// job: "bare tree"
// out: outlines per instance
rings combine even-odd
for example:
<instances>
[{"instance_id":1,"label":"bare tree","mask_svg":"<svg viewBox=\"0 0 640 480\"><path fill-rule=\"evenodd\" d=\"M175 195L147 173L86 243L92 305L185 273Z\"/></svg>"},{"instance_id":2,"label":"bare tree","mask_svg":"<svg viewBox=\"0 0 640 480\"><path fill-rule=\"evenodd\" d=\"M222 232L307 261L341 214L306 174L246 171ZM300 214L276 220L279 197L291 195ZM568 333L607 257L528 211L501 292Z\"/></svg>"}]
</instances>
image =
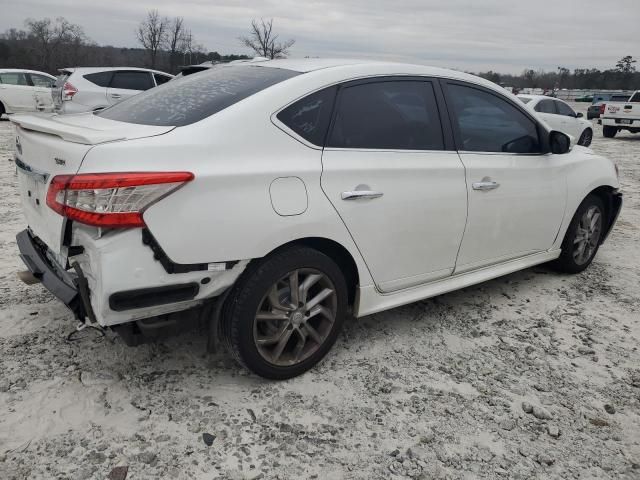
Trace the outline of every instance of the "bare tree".
<instances>
[{"instance_id":1,"label":"bare tree","mask_svg":"<svg viewBox=\"0 0 640 480\"><path fill-rule=\"evenodd\" d=\"M171 73L175 73L175 69L179 52L180 53L184 38L185 32L183 17L175 17L170 23L168 27L167 44L167 49L169 52L169 65Z\"/></svg>"},{"instance_id":2,"label":"bare tree","mask_svg":"<svg viewBox=\"0 0 640 480\"><path fill-rule=\"evenodd\" d=\"M169 20L165 17L160 17L157 10L153 10L148 12L146 20L140 23L136 32L137 38L140 43L149 53L150 64L151 68L155 68L157 61L157 55L160 48L166 41Z\"/></svg>"},{"instance_id":3,"label":"bare tree","mask_svg":"<svg viewBox=\"0 0 640 480\"><path fill-rule=\"evenodd\" d=\"M37 53L39 56L39 64L41 68L51 71L54 69L56 57L62 53L61 50L64 45L71 45L77 47L85 42L85 36L82 28L78 25L71 23L63 17L57 17L54 22L49 18L45 18L41 20L27 19L25 22L28 32L28 36L35 40Z\"/></svg>"},{"instance_id":4,"label":"bare tree","mask_svg":"<svg viewBox=\"0 0 640 480\"><path fill-rule=\"evenodd\" d=\"M273 19L266 21L262 18L259 23L256 19L252 20L251 29L249 35L239 37L241 44L253 50L256 54L270 59L281 58L285 58L288 54L290 48L294 45L295 40L291 39L284 42L278 42L278 35L273 32Z\"/></svg>"}]
</instances>

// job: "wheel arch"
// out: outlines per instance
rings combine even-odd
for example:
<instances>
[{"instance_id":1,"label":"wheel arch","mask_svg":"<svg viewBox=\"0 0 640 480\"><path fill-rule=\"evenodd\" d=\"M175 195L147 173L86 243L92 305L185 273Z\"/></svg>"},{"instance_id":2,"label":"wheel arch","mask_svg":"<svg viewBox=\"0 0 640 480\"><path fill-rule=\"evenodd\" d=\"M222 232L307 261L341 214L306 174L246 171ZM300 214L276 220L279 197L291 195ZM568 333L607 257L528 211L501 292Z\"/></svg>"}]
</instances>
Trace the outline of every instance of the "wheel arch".
<instances>
[{"instance_id":1,"label":"wheel arch","mask_svg":"<svg viewBox=\"0 0 640 480\"><path fill-rule=\"evenodd\" d=\"M331 258L340 268L344 274L348 289L348 297L349 305L355 305L357 289L360 283L360 275L356 261L348 249L334 240L323 237L304 237L296 239L279 246L268 253L265 257L273 254L273 253L292 246L304 246L315 249Z\"/></svg>"},{"instance_id":2,"label":"wheel arch","mask_svg":"<svg viewBox=\"0 0 640 480\"><path fill-rule=\"evenodd\" d=\"M601 185L590 191L584 198L586 198L590 195L594 195L600 198L605 206L607 222L605 231L601 238L601 244L605 241L609 234L620 212L622 204L622 196L617 189L609 185Z\"/></svg>"}]
</instances>

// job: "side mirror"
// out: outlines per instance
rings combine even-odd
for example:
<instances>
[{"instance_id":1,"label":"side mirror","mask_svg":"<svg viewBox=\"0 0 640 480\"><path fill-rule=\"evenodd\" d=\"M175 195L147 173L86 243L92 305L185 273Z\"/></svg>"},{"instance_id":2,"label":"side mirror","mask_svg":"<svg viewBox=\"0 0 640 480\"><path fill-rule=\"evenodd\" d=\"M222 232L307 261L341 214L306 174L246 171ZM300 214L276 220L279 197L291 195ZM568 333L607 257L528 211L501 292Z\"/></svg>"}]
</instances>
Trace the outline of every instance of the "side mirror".
<instances>
[{"instance_id":1,"label":"side mirror","mask_svg":"<svg viewBox=\"0 0 640 480\"><path fill-rule=\"evenodd\" d=\"M576 115L576 118L583 118L583 114L580 112L579 111Z\"/></svg>"},{"instance_id":2,"label":"side mirror","mask_svg":"<svg viewBox=\"0 0 640 480\"><path fill-rule=\"evenodd\" d=\"M549 142L552 154L564 154L569 152L571 145L571 141L569 136L561 132L557 131L551 131L549 138Z\"/></svg>"}]
</instances>

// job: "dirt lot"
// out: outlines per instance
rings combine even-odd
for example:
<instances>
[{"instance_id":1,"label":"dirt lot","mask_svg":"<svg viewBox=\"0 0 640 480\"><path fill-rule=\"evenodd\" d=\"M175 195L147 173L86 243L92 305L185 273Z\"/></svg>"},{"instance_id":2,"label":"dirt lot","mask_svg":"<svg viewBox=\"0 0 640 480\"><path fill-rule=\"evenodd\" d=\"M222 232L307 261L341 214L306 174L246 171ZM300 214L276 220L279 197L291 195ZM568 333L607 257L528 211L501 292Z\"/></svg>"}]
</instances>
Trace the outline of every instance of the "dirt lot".
<instances>
[{"instance_id":1,"label":"dirt lot","mask_svg":"<svg viewBox=\"0 0 640 480\"><path fill-rule=\"evenodd\" d=\"M16 280L15 271L23 269L13 237L25 226L19 207L12 153L12 128L8 122L0 122L0 448L0 478L105 479L115 466L128 466L128 479L299 478L339 479L404 478L514 478L567 479L640 478L640 183L640 136L623 133L609 141L597 127L593 149L614 159L620 165L626 204L616 228L589 270L579 276L565 276L537 267L460 291L350 322L332 353L318 368L300 378L275 384L247 374L224 355L205 355L205 337L194 332L157 344L128 349L118 337L91 335L75 343L64 340L74 325L71 314L40 286L27 287Z\"/></svg>"}]
</instances>

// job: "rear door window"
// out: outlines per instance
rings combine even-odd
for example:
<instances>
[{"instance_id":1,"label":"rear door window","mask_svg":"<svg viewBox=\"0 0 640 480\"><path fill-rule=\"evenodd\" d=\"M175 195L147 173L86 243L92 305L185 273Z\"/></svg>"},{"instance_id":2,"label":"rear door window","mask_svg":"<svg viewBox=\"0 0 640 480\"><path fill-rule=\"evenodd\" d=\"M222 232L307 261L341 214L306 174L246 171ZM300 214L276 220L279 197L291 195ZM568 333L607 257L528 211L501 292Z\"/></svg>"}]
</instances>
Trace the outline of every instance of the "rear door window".
<instances>
[{"instance_id":1,"label":"rear door window","mask_svg":"<svg viewBox=\"0 0 640 480\"><path fill-rule=\"evenodd\" d=\"M31 73L29 74L32 84L37 87L51 88L55 84L55 80L45 76Z\"/></svg>"},{"instance_id":2,"label":"rear door window","mask_svg":"<svg viewBox=\"0 0 640 480\"><path fill-rule=\"evenodd\" d=\"M541 149L536 123L519 108L499 96L478 88L456 84L448 84L447 104L452 106L454 117L454 127L457 127L459 150L479 152L498 152L526 154L540 153Z\"/></svg>"},{"instance_id":3,"label":"rear door window","mask_svg":"<svg viewBox=\"0 0 640 480\"><path fill-rule=\"evenodd\" d=\"M297 134L312 144L319 146L323 146L331 118L331 114L336 91L336 87L331 87L307 96L282 110L277 116L279 120Z\"/></svg>"},{"instance_id":4,"label":"rear door window","mask_svg":"<svg viewBox=\"0 0 640 480\"><path fill-rule=\"evenodd\" d=\"M544 100L539 101L537 105L535 106L534 111L541 113L553 114L557 114L555 103L557 103L552 100L542 99Z\"/></svg>"},{"instance_id":5,"label":"rear door window","mask_svg":"<svg viewBox=\"0 0 640 480\"><path fill-rule=\"evenodd\" d=\"M94 84L101 87L109 87L109 85L113 76L114 71L107 71L103 72L98 72L84 75L85 79Z\"/></svg>"},{"instance_id":6,"label":"rear door window","mask_svg":"<svg viewBox=\"0 0 640 480\"><path fill-rule=\"evenodd\" d=\"M429 81L414 81L404 80L374 82L345 87L339 94L334 123L327 146L339 148L413 150L444 150L444 144L441 124L433 87Z\"/></svg>"},{"instance_id":7,"label":"rear door window","mask_svg":"<svg viewBox=\"0 0 640 480\"><path fill-rule=\"evenodd\" d=\"M150 73L141 71L116 71L114 74L109 87L113 88L144 91L154 87Z\"/></svg>"},{"instance_id":8,"label":"rear door window","mask_svg":"<svg viewBox=\"0 0 640 480\"><path fill-rule=\"evenodd\" d=\"M156 84L157 85L161 85L169 81L172 77L165 75L155 73L153 74Z\"/></svg>"},{"instance_id":9,"label":"rear door window","mask_svg":"<svg viewBox=\"0 0 640 480\"><path fill-rule=\"evenodd\" d=\"M277 68L243 65L230 65L211 69L196 75L190 75L167 83L159 87L132 97L98 113L98 116L119 121L140 124L164 126L182 126L194 123L212 115L262 90L300 74L295 71Z\"/></svg>"}]
</instances>

